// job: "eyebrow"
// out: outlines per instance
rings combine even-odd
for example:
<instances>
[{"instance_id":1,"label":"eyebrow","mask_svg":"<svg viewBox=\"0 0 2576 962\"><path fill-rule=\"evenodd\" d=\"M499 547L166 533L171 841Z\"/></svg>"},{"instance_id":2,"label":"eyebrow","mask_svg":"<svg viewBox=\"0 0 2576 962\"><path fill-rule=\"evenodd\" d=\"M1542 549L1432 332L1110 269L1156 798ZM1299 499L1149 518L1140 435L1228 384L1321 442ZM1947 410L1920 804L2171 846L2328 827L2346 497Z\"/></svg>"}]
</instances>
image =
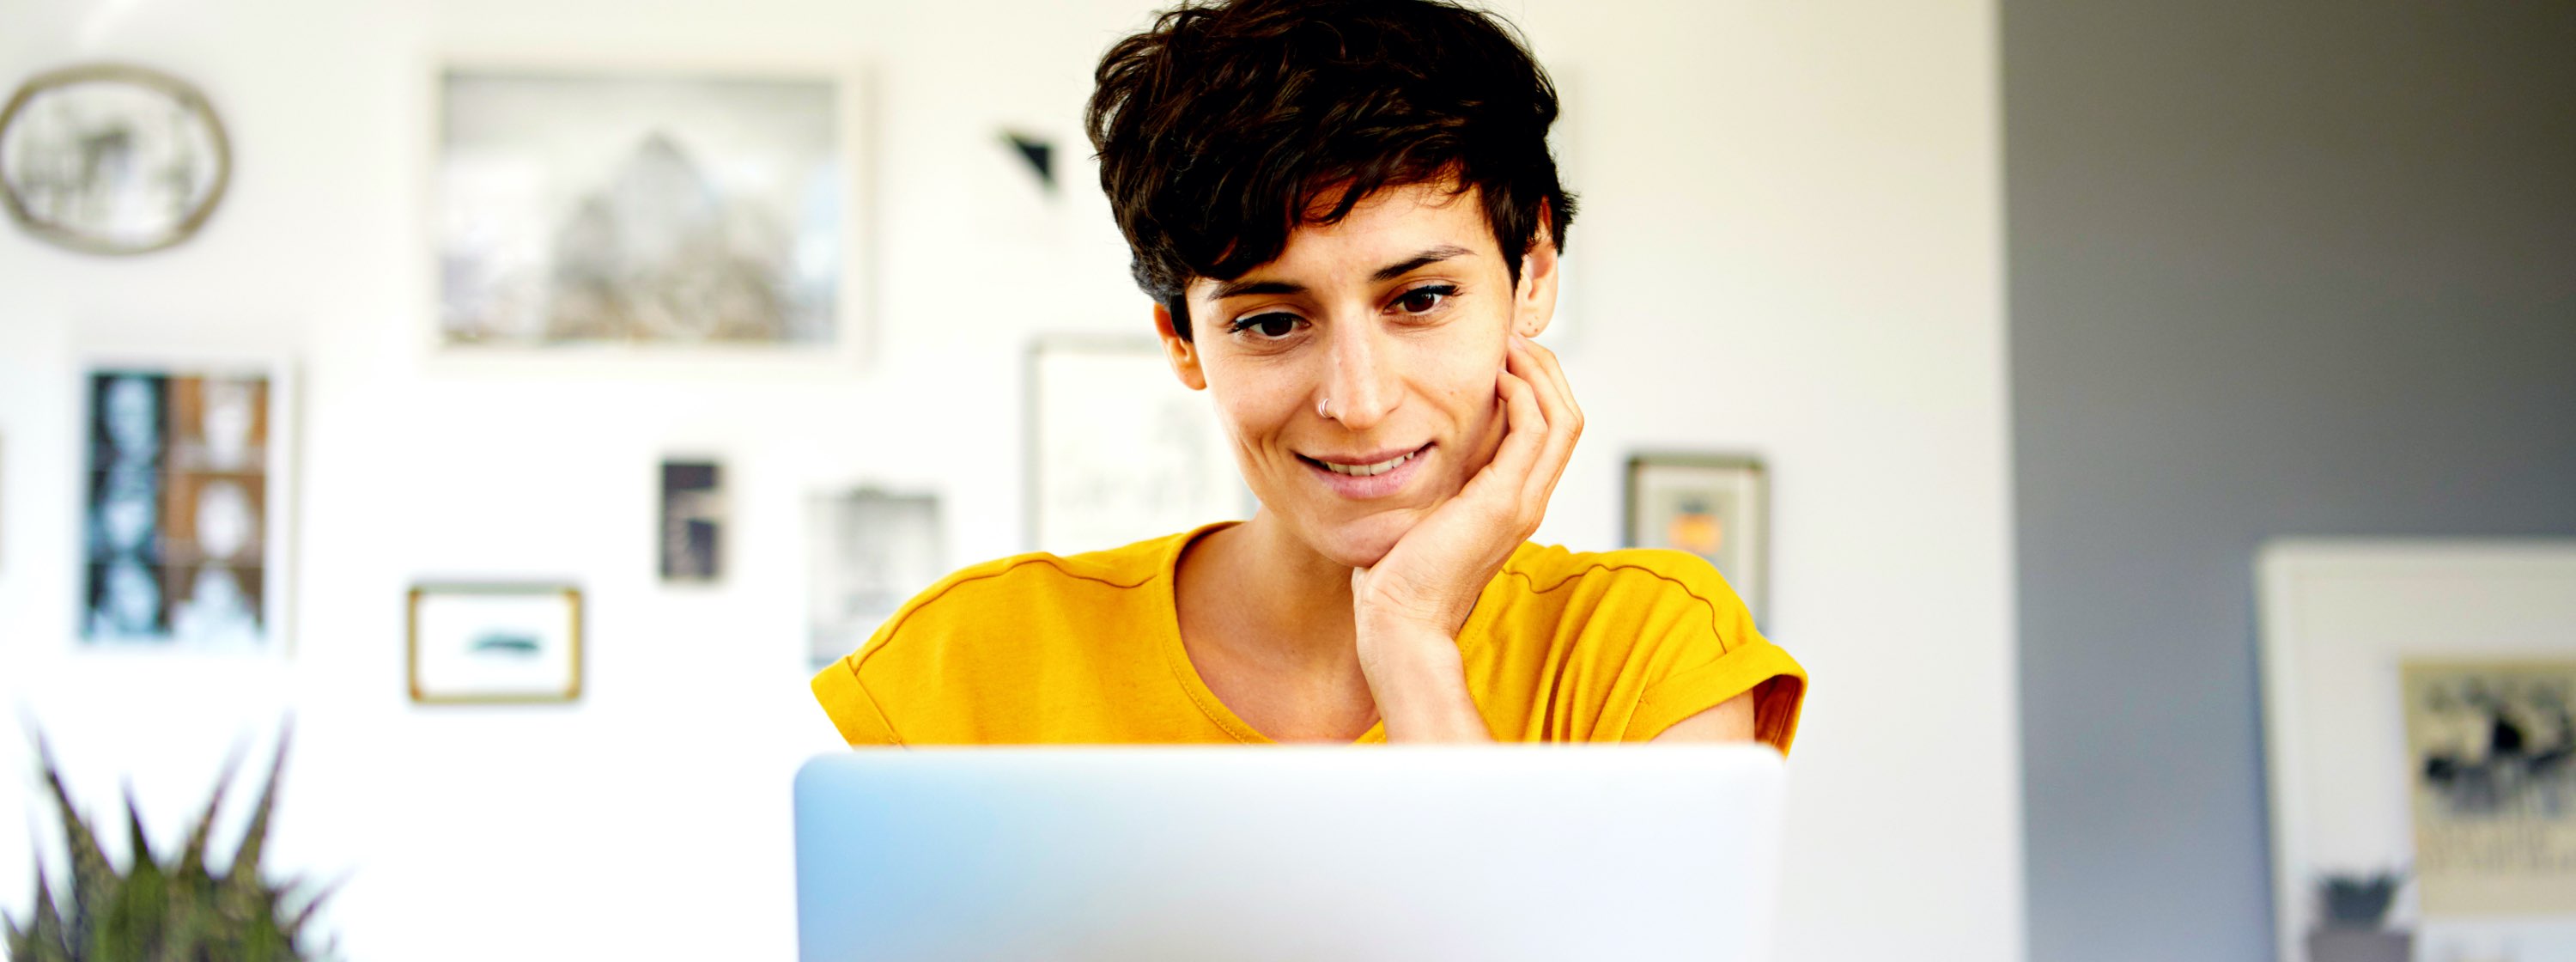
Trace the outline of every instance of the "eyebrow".
<instances>
[{"instance_id":1,"label":"eyebrow","mask_svg":"<svg viewBox=\"0 0 2576 962\"><path fill-rule=\"evenodd\" d=\"M1387 281L1435 263L1472 254L1472 250L1456 245L1444 245L1423 250L1409 259L1381 267L1370 276L1372 282ZM1292 282L1269 280L1238 280L1219 284L1212 299L1221 300L1233 297L1257 295L1288 295L1306 293L1307 287Z\"/></svg>"}]
</instances>

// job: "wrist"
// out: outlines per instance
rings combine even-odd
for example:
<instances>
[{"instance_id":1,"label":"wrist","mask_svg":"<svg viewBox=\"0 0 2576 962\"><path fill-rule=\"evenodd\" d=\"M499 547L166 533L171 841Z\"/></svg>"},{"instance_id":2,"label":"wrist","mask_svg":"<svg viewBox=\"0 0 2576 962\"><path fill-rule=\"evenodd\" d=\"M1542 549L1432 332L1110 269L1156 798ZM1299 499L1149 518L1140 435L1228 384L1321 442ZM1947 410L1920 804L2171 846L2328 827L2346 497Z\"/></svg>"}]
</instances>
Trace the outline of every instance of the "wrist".
<instances>
[{"instance_id":1,"label":"wrist","mask_svg":"<svg viewBox=\"0 0 2576 962\"><path fill-rule=\"evenodd\" d=\"M1455 617L1435 606L1361 603L1355 607L1355 626L1362 644L1367 645L1373 637L1394 644L1411 644L1428 647L1434 642L1454 647L1454 640L1465 619L1463 611Z\"/></svg>"},{"instance_id":2,"label":"wrist","mask_svg":"<svg viewBox=\"0 0 2576 962\"><path fill-rule=\"evenodd\" d=\"M1467 686L1462 661L1452 635L1415 625L1375 631L1363 629L1360 636L1362 667L1390 740L1443 742L1490 741L1492 736Z\"/></svg>"},{"instance_id":3,"label":"wrist","mask_svg":"<svg viewBox=\"0 0 2576 962\"><path fill-rule=\"evenodd\" d=\"M1355 624L1357 649L1364 669L1409 675L1460 671L1460 662L1454 634L1412 618L1364 618Z\"/></svg>"}]
</instances>

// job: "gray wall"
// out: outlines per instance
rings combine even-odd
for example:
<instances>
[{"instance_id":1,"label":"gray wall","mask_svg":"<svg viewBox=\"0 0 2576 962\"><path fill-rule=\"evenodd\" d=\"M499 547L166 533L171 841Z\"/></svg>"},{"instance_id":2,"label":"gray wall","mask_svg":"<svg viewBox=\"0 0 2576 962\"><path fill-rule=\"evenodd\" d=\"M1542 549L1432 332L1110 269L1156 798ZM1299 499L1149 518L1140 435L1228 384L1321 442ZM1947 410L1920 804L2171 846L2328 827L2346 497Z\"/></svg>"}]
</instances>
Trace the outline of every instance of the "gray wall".
<instances>
[{"instance_id":1,"label":"gray wall","mask_svg":"<svg viewBox=\"0 0 2576 962\"><path fill-rule=\"evenodd\" d=\"M2276 535L2576 535L2576 3L2553 0L2081 3L2004 0L2002 19L2028 878L2032 960L2265 959L2272 949L2251 559L2259 542Z\"/></svg>"}]
</instances>

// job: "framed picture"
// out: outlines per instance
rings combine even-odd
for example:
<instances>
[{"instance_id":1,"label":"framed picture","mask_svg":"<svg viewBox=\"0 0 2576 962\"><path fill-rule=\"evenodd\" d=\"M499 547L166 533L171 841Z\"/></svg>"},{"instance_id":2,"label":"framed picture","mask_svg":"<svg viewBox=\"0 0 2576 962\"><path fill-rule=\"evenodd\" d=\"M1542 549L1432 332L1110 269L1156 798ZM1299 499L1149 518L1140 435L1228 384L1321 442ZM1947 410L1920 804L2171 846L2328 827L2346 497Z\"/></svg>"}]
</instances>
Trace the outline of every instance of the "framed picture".
<instances>
[{"instance_id":1,"label":"framed picture","mask_svg":"<svg viewBox=\"0 0 2576 962\"><path fill-rule=\"evenodd\" d=\"M1652 453L1635 455L1628 461L1625 494L1624 544L1629 547L1675 549L1698 555L1716 567L1746 604L1757 623L1767 625L1768 498L1765 468L1759 460L1744 456Z\"/></svg>"},{"instance_id":2,"label":"framed picture","mask_svg":"<svg viewBox=\"0 0 2576 962\"><path fill-rule=\"evenodd\" d=\"M947 574L939 500L935 495L894 493L863 487L853 491L813 496L809 505L809 662L817 668L857 649L908 600Z\"/></svg>"},{"instance_id":3,"label":"framed picture","mask_svg":"<svg viewBox=\"0 0 2576 962\"><path fill-rule=\"evenodd\" d=\"M723 551L726 504L721 465L711 460L664 460L660 466L659 572L665 583L712 583L722 578Z\"/></svg>"},{"instance_id":4,"label":"framed picture","mask_svg":"<svg viewBox=\"0 0 2576 962\"><path fill-rule=\"evenodd\" d=\"M1174 378L1160 343L1150 339L1049 338L1037 342L1030 355L1030 540L1036 550L1067 554L1112 548L1217 521L1248 518L1257 505L1240 478L1229 441L1205 395L1188 390Z\"/></svg>"},{"instance_id":5,"label":"framed picture","mask_svg":"<svg viewBox=\"0 0 2576 962\"><path fill-rule=\"evenodd\" d=\"M283 650L290 546L292 383L284 364L271 361L125 361L94 364L83 381L87 470L84 476L80 636L87 644L214 650Z\"/></svg>"},{"instance_id":6,"label":"framed picture","mask_svg":"<svg viewBox=\"0 0 2576 962\"><path fill-rule=\"evenodd\" d=\"M731 349L786 354L845 354L856 348L861 254L854 77L830 71L785 72L763 67L720 73L629 68L451 64L437 78L438 341L450 351Z\"/></svg>"},{"instance_id":7,"label":"framed picture","mask_svg":"<svg viewBox=\"0 0 2576 962\"><path fill-rule=\"evenodd\" d=\"M2576 650L2555 661L2406 661L2400 668L2420 909L2428 916L2487 913L2576 917Z\"/></svg>"},{"instance_id":8,"label":"framed picture","mask_svg":"<svg viewBox=\"0 0 2576 962\"><path fill-rule=\"evenodd\" d=\"M551 584L423 584L410 589L408 606L407 677L411 700L423 704L570 703L581 695L583 671L583 616L581 591L577 587Z\"/></svg>"},{"instance_id":9,"label":"framed picture","mask_svg":"<svg viewBox=\"0 0 2576 962\"><path fill-rule=\"evenodd\" d=\"M2492 541L2293 540L2266 544L2257 559L2264 728L2278 958L2332 962L2309 950L2311 940L2337 931L2326 879L2404 873L2385 926L2412 936L2415 958L2576 958L2576 871L2565 805L2576 800L2558 761L2567 749L2563 697L2576 678L2576 541Z\"/></svg>"},{"instance_id":10,"label":"framed picture","mask_svg":"<svg viewBox=\"0 0 2576 962\"><path fill-rule=\"evenodd\" d=\"M159 71L123 64L90 64L46 72L27 80L0 110L0 205L29 233L66 248L98 254L136 254L162 249L185 241L203 225L224 196L230 175L229 143L223 126L205 96L189 83Z\"/></svg>"}]
</instances>

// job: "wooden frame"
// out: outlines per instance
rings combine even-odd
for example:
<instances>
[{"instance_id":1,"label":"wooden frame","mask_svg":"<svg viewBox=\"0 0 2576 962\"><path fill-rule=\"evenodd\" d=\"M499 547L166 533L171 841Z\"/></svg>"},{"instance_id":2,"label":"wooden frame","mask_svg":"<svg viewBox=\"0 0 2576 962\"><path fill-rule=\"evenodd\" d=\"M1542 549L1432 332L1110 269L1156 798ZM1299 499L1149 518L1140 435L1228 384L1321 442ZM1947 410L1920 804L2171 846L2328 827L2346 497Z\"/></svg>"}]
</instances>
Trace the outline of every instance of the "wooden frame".
<instances>
[{"instance_id":1,"label":"wooden frame","mask_svg":"<svg viewBox=\"0 0 2576 962\"><path fill-rule=\"evenodd\" d=\"M583 685L585 619L581 588L563 584L437 583L416 585L409 590L406 611L406 681L411 700L416 703L450 705L564 703L578 701ZM437 596L475 596L487 598L527 599L554 596L561 598L568 621L565 637L568 681L558 690L511 689L484 693L435 691L423 677L422 610L425 601Z\"/></svg>"}]
</instances>

